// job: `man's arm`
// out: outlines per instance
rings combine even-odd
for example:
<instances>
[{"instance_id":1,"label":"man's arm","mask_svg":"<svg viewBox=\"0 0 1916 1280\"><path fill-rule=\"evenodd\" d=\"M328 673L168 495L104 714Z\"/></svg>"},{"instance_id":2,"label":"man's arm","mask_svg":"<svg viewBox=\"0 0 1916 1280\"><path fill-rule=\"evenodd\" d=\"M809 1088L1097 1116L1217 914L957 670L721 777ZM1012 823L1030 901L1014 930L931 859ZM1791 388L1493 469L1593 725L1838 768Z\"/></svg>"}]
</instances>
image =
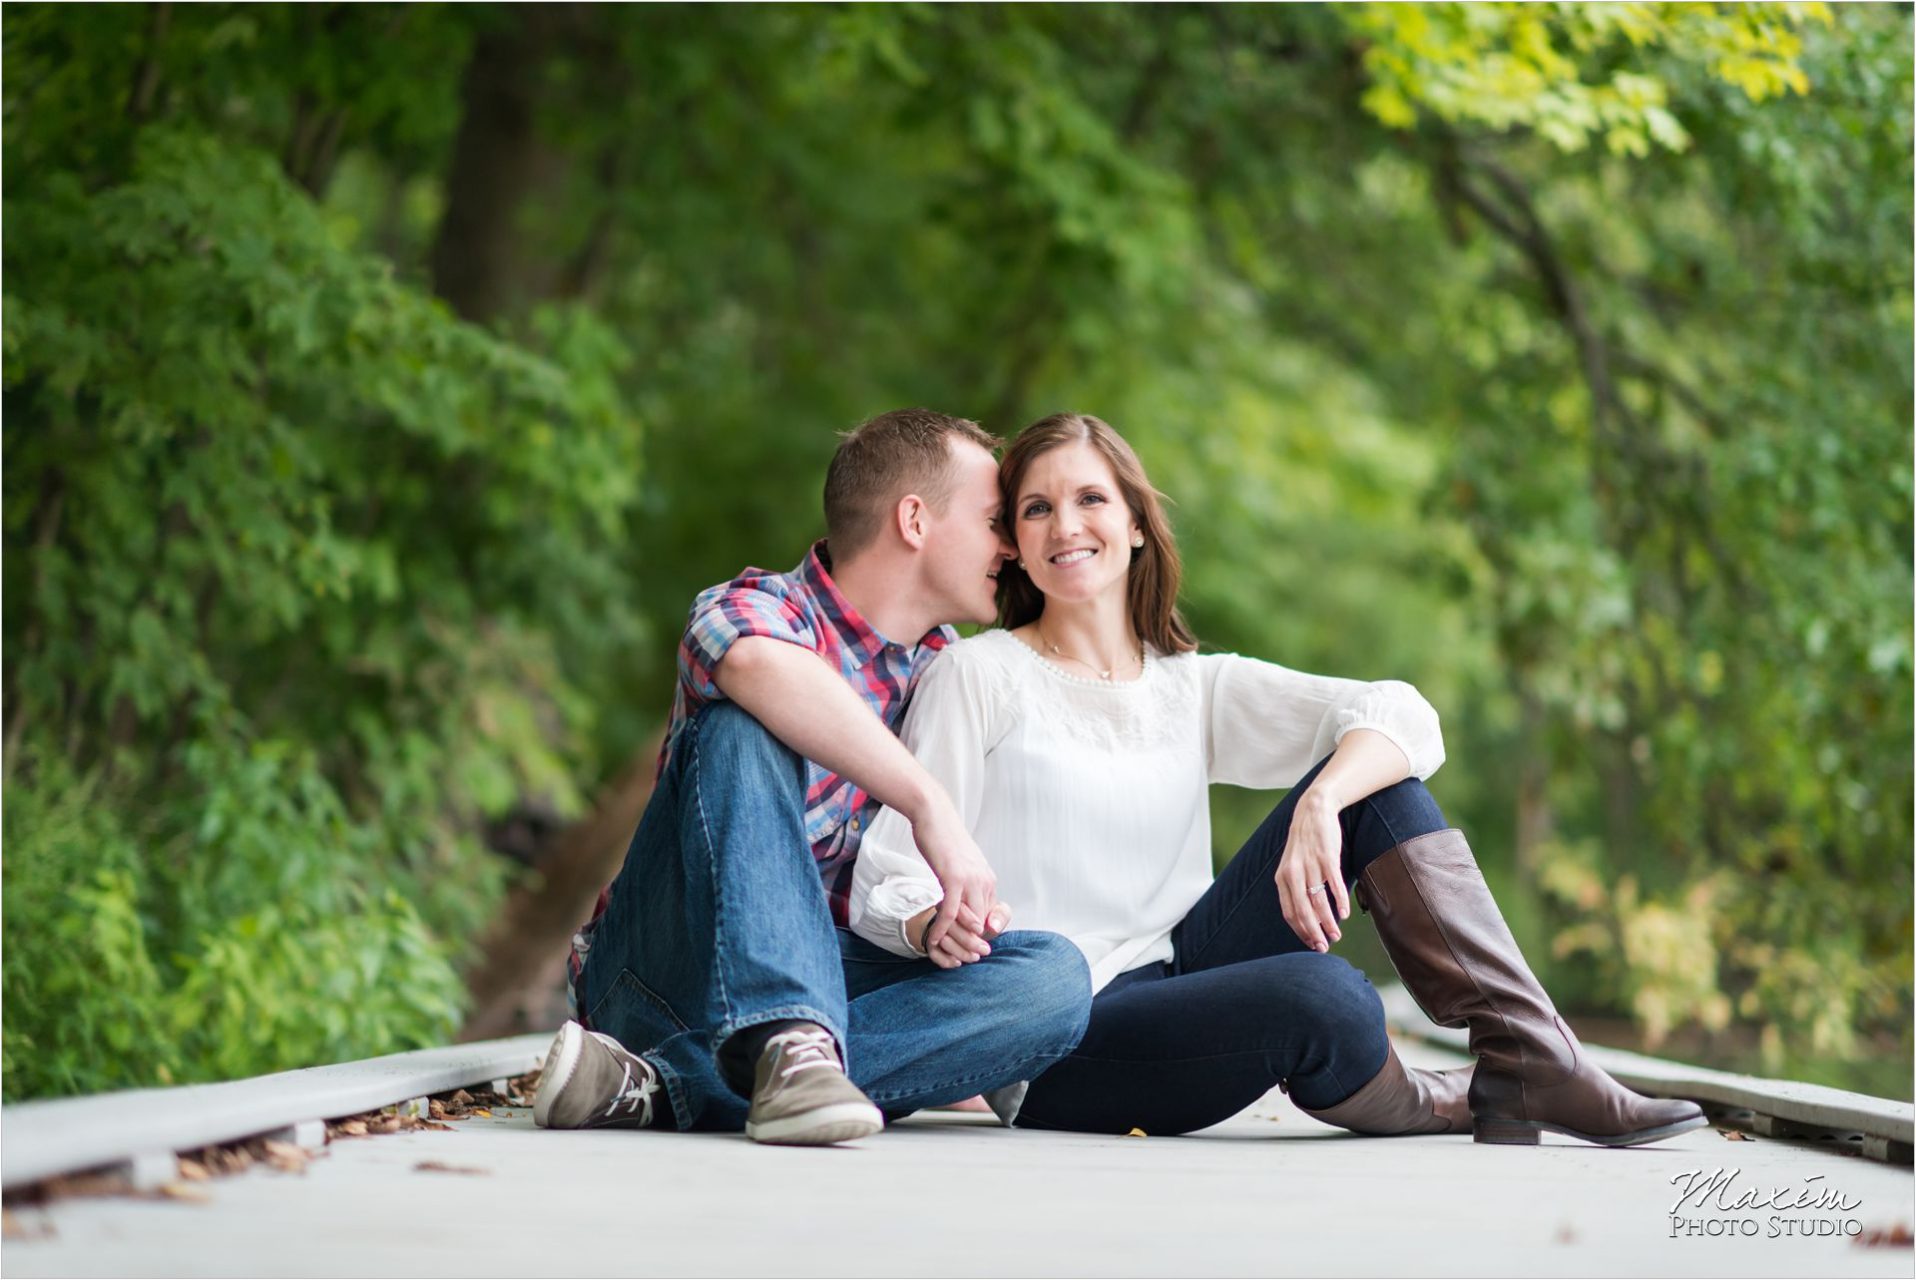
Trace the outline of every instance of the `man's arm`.
<instances>
[{"instance_id":1,"label":"man's arm","mask_svg":"<svg viewBox=\"0 0 1916 1280\"><path fill-rule=\"evenodd\" d=\"M911 822L915 843L945 891L930 934L934 945L943 940L954 919L967 912L967 927L980 934L996 900L994 875L946 793L849 685L814 652L767 636L742 636L730 646L711 674L717 688L796 753L849 780Z\"/></svg>"}]
</instances>

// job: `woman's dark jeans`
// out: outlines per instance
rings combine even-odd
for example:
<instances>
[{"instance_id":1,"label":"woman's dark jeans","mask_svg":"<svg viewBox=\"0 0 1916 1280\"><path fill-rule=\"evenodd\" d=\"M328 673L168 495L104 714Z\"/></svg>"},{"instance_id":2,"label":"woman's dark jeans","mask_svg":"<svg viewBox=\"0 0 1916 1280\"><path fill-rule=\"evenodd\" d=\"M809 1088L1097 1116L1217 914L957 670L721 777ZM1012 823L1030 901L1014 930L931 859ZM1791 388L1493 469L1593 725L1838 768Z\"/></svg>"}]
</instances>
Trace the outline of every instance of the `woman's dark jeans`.
<instances>
[{"instance_id":1,"label":"woman's dark jeans","mask_svg":"<svg viewBox=\"0 0 1916 1280\"><path fill-rule=\"evenodd\" d=\"M1033 1080L1015 1123L1021 1127L1122 1134L1135 1127L1155 1136L1184 1133L1224 1121L1282 1082L1298 1106L1319 1111L1342 1102L1374 1077L1385 1062L1387 1041L1381 1001L1363 973L1338 956L1311 951L1282 917L1274 877L1296 804L1324 766L1321 761L1278 805L1173 931L1174 958L1122 974L1094 997L1088 1029L1077 1050ZM1442 814L1422 783L1412 779L1383 790L1341 811L1343 876L1350 886L1371 861L1404 841L1447 827Z\"/></svg>"}]
</instances>

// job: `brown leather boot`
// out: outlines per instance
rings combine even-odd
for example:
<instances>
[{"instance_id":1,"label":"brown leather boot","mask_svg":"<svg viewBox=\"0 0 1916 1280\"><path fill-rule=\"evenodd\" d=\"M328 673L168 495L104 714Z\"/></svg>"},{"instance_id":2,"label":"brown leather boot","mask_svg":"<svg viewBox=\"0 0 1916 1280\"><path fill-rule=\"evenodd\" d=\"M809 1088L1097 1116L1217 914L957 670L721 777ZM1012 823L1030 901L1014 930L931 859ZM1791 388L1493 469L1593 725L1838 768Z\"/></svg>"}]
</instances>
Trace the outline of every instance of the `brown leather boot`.
<instances>
[{"instance_id":1,"label":"brown leather boot","mask_svg":"<svg viewBox=\"0 0 1916 1280\"><path fill-rule=\"evenodd\" d=\"M1385 1062L1376 1076L1346 1100L1324 1110L1299 1109L1319 1120L1362 1134L1377 1136L1462 1133L1471 1127L1471 1114L1466 1096L1473 1067L1437 1072L1405 1068L1391 1045Z\"/></svg>"},{"instance_id":2,"label":"brown leather boot","mask_svg":"<svg viewBox=\"0 0 1916 1280\"><path fill-rule=\"evenodd\" d=\"M1475 1140L1484 1143L1536 1144L1543 1129L1602 1145L1629 1146L1670 1137L1707 1123L1698 1105L1685 1100L1647 1098L1624 1088L1584 1057L1579 1044L1532 973L1504 921L1462 833L1452 828L1411 839L1371 861L1357 882L1356 896L1375 921L1387 953L1417 1004L1439 1025L1470 1028L1470 1049L1479 1060L1468 1092Z\"/></svg>"}]
</instances>

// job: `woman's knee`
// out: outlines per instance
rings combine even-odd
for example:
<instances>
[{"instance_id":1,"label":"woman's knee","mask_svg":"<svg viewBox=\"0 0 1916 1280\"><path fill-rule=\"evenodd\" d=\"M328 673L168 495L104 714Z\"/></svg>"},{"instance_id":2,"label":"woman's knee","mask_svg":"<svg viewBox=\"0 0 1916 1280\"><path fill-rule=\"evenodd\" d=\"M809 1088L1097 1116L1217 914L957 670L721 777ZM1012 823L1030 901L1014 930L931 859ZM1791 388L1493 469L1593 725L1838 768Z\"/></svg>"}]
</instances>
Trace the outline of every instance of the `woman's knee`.
<instances>
[{"instance_id":1,"label":"woman's knee","mask_svg":"<svg viewBox=\"0 0 1916 1280\"><path fill-rule=\"evenodd\" d=\"M1288 975L1303 998L1312 1021L1325 1039L1357 1047L1375 1041L1380 1045L1387 1036L1382 999L1363 972L1338 956L1306 953L1298 958L1308 961L1301 972Z\"/></svg>"},{"instance_id":2,"label":"woman's knee","mask_svg":"<svg viewBox=\"0 0 1916 1280\"><path fill-rule=\"evenodd\" d=\"M1419 836L1445 829L1449 824L1434 798L1421 780L1409 778L1380 790L1350 807L1359 826L1374 825L1373 843L1379 843L1378 853Z\"/></svg>"}]
</instances>

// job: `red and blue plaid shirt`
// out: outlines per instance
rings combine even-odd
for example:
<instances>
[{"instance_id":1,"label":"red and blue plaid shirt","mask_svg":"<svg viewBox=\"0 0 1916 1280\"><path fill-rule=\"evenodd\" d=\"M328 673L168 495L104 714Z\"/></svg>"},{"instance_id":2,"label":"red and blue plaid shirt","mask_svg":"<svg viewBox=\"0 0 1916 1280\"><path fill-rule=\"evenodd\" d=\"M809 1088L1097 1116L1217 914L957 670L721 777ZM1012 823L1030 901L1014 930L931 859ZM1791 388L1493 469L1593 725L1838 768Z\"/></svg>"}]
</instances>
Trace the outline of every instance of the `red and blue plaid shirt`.
<instances>
[{"instance_id":1,"label":"red and blue plaid shirt","mask_svg":"<svg viewBox=\"0 0 1916 1280\"><path fill-rule=\"evenodd\" d=\"M950 627L937 627L909 647L891 642L875 630L842 594L830 575L828 547L820 540L793 571L781 574L750 567L732 581L705 590L695 600L678 652L678 683L659 768L662 774L682 728L704 705L725 697L714 682L713 671L734 643L747 636L771 637L809 649L834 666L888 727L896 731L914 682L930 659L956 638ZM837 925L845 926L859 840L878 806L860 787L808 760L806 764L805 829ZM574 935L568 985L576 990L594 929L610 903L611 885L598 898L591 920Z\"/></svg>"}]
</instances>

